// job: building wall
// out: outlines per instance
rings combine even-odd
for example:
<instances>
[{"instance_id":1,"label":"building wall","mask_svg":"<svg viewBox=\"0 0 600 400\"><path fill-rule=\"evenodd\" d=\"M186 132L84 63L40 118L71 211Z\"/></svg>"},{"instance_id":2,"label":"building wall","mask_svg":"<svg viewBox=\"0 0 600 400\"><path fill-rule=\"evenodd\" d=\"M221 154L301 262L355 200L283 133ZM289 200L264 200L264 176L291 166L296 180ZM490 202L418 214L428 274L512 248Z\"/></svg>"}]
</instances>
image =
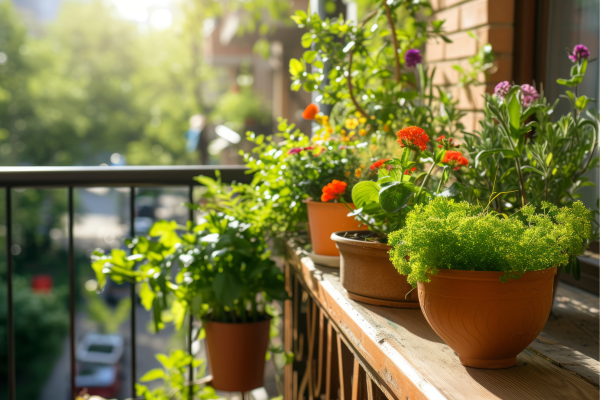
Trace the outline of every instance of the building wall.
<instances>
[{"instance_id":1,"label":"building wall","mask_svg":"<svg viewBox=\"0 0 600 400\"><path fill-rule=\"evenodd\" d=\"M452 66L457 64L468 70L471 68L468 59L476 55L481 47L489 43L492 45L496 59L495 65L486 78L482 73L478 78L478 82L470 87L451 90L453 96L459 100L458 107L468 113L462 120L467 130L477 129L482 115L481 110L484 104L483 95L487 92L492 92L496 84L505 80L511 81L513 76L513 66L514 0L431 0L434 12L430 20L446 20L444 27L452 43L446 43L442 40L432 39L426 44L426 60L429 66L436 66L437 70L434 79L434 85L448 86L458 83L458 73ZM473 33L475 37L468 33Z\"/></svg>"}]
</instances>

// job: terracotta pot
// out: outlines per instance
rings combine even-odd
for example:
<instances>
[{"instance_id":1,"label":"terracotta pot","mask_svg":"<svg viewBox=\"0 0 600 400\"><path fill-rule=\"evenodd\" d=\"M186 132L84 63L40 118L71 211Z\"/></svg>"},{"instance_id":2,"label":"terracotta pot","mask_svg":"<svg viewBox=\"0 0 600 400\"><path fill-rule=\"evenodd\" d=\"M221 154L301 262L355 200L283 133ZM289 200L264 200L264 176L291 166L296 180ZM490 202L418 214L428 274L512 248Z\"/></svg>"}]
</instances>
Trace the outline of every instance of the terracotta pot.
<instances>
[{"instance_id":1,"label":"terracotta pot","mask_svg":"<svg viewBox=\"0 0 600 400\"><path fill-rule=\"evenodd\" d=\"M517 355L527 347L539 334L547 321L551 308L553 293L553 278L556 273L556 267L545 270L524 273L521 278L503 283L499 279L503 272L448 270L442 269L435 275L430 276L431 282L418 284L420 306L428 322L437 334L457 353L462 364L470 367L492 369L508 368L515 365Z\"/></svg>"},{"instance_id":2,"label":"terracotta pot","mask_svg":"<svg viewBox=\"0 0 600 400\"><path fill-rule=\"evenodd\" d=\"M265 356L268 348L270 324L270 320L251 323L233 323L207 322L205 325L208 356L213 377L211 384L215 389L230 392L246 392L263 386L265 363Z\"/></svg>"},{"instance_id":3,"label":"terracotta pot","mask_svg":"<svg viewBox=\"0 0 600 400\"><path fill-rule=\"evenodd\" d=\"M348 293L348 297L354 300L370 304L402 308L419 308L418 293L408 283L405 276L399 274L390 261L388 251L392 248L386 244L370 242L344 237L344 234L352 234L360 231L351 231L347 232L336 232L331 235L331 239L335 241L341 255L341 282Z\"/></svg>"},{"instance_id":4,"label":"terracotta pot","mask_svg":"<svg viewBox=\"0 0 600 400\"><path fill-rule=\"evenodd\" d=\"M343 203L321 202L306 200L308 216L309 232L314 254L329 256L340 256L339 252L331 238L332 233L339 231L360 230L367 230L367 226L359 227L359 222L352 217L347 216L350 211ZM349 204L354 209L354 204Z\"/></svg>"}]
</instances>

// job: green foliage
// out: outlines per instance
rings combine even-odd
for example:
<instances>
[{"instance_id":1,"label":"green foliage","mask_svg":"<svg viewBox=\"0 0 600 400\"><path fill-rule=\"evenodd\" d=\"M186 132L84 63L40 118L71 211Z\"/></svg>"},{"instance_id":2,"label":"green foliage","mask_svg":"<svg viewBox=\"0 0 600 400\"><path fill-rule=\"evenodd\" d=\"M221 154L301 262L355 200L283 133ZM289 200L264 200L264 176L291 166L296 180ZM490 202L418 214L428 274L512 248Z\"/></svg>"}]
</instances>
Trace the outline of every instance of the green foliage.
<instances>
[{"instance_id":1,"label":"green foliage","mask_svg":"<svg viewBox=\"0 0 600 400\"><path fill-rule=\"evenodd\" d=\"M159 379L163 379L163 385L152 390L142 384L136 384L136 395L147 400L189 400L196 399L200 400L217 399L219 398L212 387L195 383L192 386L190 391L190 384L187 380L189 368L199 369L198 376L205 376L205 368L204 360L196 360L192 356L181 350L171 351L170 357L164 354L157 354L156 358L164 368L159 368L148 371L145 375L140 378L141 382L147 382Z\"/></svg>"},{"instance_id":2,"label":"green foliage","mask_svg":"<svg viewBox=\"0 0 600 400\"><path fill-rule=\"evenodd\" d=\"M456 202L452 199L438 197L426 205L418 205L408 214L405 228L389 235L389 244L394 247L390 252L392 262L400 273L406 276L413 288L419 282L428 282L427 273L435 274L438 269L450 269L480 271L503 271L502 281L521 277L522 273L567 265L571 259L583 252L585 242L591 235L590 213L581 202L575 202L572 206L559 208L543 201L541 207L542 213L537 214L534 205L526 205L520 212L509 217L466 202Z\"/></svg>"},{"instance_id":3,"label":"green foliage","mask_svg":"<svg viewBox=\"0 0 600 400\"><path fill-rule=\"evenodd\" d=\"M100 334L101 333L109 334L118 332L120 325L130 317L131 303L131 299L125 298L119 301L115 309L109 306L102 298L95 294L89 292L88 296L87 313L89 318L98 324Z\"/></svg>"},{"instance_id":4,"label":"green foliage","mask_svg":"<svg viewBox=\"0 0 600 400\"><path fill-rule=\"evenodd\" d=\"M202 319L226 322L239 322L256 321L269 318L265 307L270 301L287 299L282 272L271 259L263 235L252 228L251 224L237 220L230 216L212 211L205 216L206 222L184 233L180 233L184 228L173 222L159 221L154 224L149 233L149 237L135 237L128 245L134 255L128 256L121 250L112 250L109 256L98 250L92 255L92 266L95 271L100 286L102 287L108 274L117 284L124 281L141 283L140 294L143 305L153 312L156 331L164 328L163 310L170 309L174 323L178 329L182 326L186 313L190 312ZM177 264L179 269L173 270Z\"/></svg>"},{"instance_id":5,"label":"green foliage","mask_svg":"<svg viewBox=\"0 0 600 400\"><path fill-rule=\"evenodd\" d=\"M238 92L228 92L220 97L212 114L213 122L223 123L234 131L239 132L245 125L248 122L261 125L269 125L271 122L271 116L270 107L268 107L263 99L249 88L243 88Z\"/></svg>"},{"instance_id":6,"label":"green foliage","mask_svg":"<svg viewBox=\"0 0 600 400\"><path fill-rule=\"evenodd\" d=\"M24 398L38 398L39 393L63 347L63 341L67 334L69 323L68 313L65 304L66 292L41 294L32 292L26 279L19 277L13 277L14 331L17 375L29 377L24 382L17 381L17 392ZM7 292L6 283L3 279L0 283L0 359L7 360L8 355L7 330ZM8 376L7 362L0 363L0 376Z\"/></svg>"}]
</instances>

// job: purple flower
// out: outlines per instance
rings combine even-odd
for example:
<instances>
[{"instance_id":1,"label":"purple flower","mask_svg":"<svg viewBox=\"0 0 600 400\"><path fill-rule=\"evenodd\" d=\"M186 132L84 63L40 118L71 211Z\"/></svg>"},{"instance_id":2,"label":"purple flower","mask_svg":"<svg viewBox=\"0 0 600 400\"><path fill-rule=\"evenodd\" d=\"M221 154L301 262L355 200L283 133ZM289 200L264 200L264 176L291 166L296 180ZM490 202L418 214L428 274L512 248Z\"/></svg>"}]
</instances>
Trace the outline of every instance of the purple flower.
<instances>
[{"instance_id":1,"label":"purple flower","mask_svg":"<svg viewBox=\"0 0 600 400\"><path fill-rule=\"evenodd\" d=\"M533 86L526 84L525 84L521 86L521 99L523 106L528 107L539 97L539 95L535 88Z\"/></svg>"},{"instance_id":2,"label":"purple flower","mask_svg":"<svg viewBox=\"0 0 600 400\"><path fill-rule=\"evenodd\" d=\"M301 147L296 147L298 148L293 148L289 150L287 154L290 155L297 154L303 151L304 149Z\"/></svg>"},{"instance_id":3,"label":"purple flower","mask_svg":"<svg viewBox=\"0 0 600 400\"><path fill-rule=\"evenodd\" d=\"M411 49L406 52L405 57L406 66L409 67L413 67L422 62L422 57L419 50L417 49Z\"/></svg>"},{"instance_id":4,"label":"purple flower","mask_svg":"<svg viewBox=\"0 0 600 400\"><path fill-rule=\"evenodd\" d=\"M574 47L573 52L573 53L569 55L569 59L570 58L572 62L578 62L583 59L587 59L590 57L590 53L587 47L583 45L579 44Z\"/></svg>"},{"instance_id":5,"label":"purple flower","mask_svg":"<svg viewBox=\"0 0 600 400\"><path fill-rule=\"evenodd\" d=\"M507 81L503 81L496 85L494 92L498 97L503 99L509 91L511 87L510 83Z\"/></svg>"}]
</instances>

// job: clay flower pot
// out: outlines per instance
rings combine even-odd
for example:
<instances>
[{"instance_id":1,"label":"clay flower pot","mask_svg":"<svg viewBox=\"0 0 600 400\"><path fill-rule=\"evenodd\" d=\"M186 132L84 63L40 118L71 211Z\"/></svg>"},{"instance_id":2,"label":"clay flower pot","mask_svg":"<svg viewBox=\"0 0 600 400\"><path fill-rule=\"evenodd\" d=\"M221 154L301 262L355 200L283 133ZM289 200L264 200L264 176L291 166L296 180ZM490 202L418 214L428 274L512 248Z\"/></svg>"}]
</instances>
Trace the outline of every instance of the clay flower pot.
<instances>
[{"instance_id":1,"label":"clay flower pot","mask_svg":"<svg viewBox=\"0 0 600 400\"><path fill-rule=\"evenodd\" d=\"M524 273L521 278L503 283L499 279L503 272L450 270L442 269L435 275L430 275L431 283L418 283L418 292L421 309L431 327L458 355L462 364L470 367L490 369L508 368L515 365L517 355L533 342L543 328L551 310L553 291L553 278L556 273L556 267L543 270Z\"/></svg>"},{"instance_id":2,"label":"clay flower pot","mask_svg":"<svg viewBox=\"0 0 600 400\"><path fill-rule=\"evenodd\" d=\"M367 230L367 226L359 227L359 222L352 217L347 216L350 212L346 206L342 203L324 202L320 202L309 200L305 200L307 207L309 228L309 232L314 254L329 256L340 256L339 252L331 238L332 232L354 230ZM354 209L354 204L349 204Z\"/></svg>"},{"instance_id":3,"label":"clay flower pot","mask_svg":"<svg viewBox=\"0 0 600 400\"><path fill-rule=\"evenodd\" d=\"M341 282L348 293L348 297L354 300L370 304L401 308L419 308L419 303L417 291L412 289L405 276L399 274L390 261L388 251L392 248L386 244L345 237L345 235L360 233L360 231L351 231L349 232L336 232L331 235L331 239L336 243L341 255Z\"/></svg>"},{"instance_id":4,"label":"clay flower pot","mask_svg":"<svg viewBox=\"0 0 600 400\"><path fill-rule=\"evenodd\" d=\"M270 319L264 321L248 323L232 323L210 322L205 323L206 339L209 361L213 378L211 384L215 389L230 392L246 392L263 386L265 363L265 356L268 348L270 324Z\"/></svg>"}]
</instances>

